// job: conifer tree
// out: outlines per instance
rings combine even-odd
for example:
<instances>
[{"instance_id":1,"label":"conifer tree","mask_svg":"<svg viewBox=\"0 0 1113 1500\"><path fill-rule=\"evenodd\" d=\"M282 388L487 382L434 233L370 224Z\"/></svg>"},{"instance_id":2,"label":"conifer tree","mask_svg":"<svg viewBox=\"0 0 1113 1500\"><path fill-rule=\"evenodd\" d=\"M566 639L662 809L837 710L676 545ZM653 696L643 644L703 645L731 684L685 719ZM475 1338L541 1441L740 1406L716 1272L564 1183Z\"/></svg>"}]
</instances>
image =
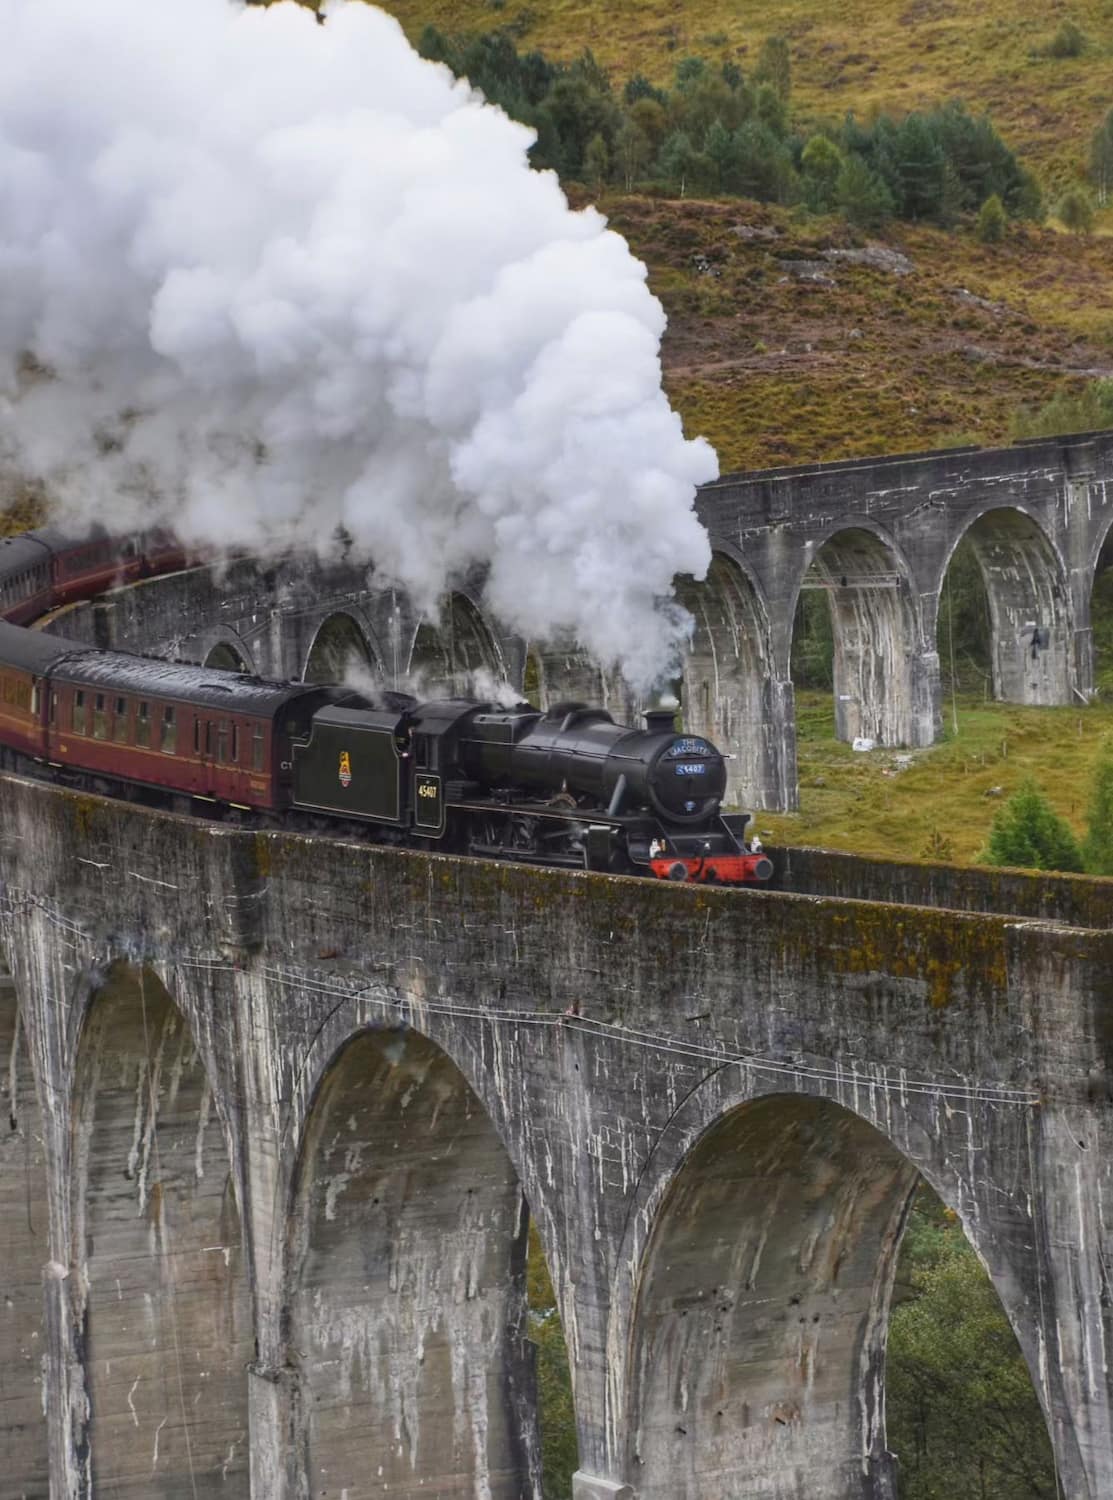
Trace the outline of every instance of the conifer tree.
<instances>
[{"instance_id":1,"label":"conifer tree","mask_svg":"<svg viewBox=\"0 0 1113 1500\"><path fill-rule=\"evenodd\" d=\"M983 243L994 244L1003 241L1007 228L1007 216L1000 198L996 193L985 200L978 215L975 231L977 239Z\"/></svg>"},{"instance_id":2,"label":"conifer tree","mask_svg":"<svg viewBox=\"0 0 1113 1500\"><path fill-rule=\"evenodd\" d=\"M1083 867L1080 849L1066 821L1056 814L1034 782L1029 778L999 811L994 819L986 846L979 857L980 862L992 865L1079 873Z\"/></svg>"}]
</instances>

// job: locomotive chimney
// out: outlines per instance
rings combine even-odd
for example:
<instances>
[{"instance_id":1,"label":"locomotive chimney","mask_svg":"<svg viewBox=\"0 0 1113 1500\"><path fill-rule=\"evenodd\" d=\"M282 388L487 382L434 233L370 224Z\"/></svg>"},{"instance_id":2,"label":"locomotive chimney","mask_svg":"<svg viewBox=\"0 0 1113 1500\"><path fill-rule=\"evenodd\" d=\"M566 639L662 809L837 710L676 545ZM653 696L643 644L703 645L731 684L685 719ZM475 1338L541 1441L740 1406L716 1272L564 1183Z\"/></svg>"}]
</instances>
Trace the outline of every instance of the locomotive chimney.
<instances>
[{"instance_id":1,"label":"locomotive chimney","mask_svg":"<svg viewBox=\"0 0 1113 1500\"><path fill-rule=\"evenodd\" d=\"M676 708L664 708L659 706L645 712L644 716L648 733L674 733Z\"/></svg>"}]
</instances>

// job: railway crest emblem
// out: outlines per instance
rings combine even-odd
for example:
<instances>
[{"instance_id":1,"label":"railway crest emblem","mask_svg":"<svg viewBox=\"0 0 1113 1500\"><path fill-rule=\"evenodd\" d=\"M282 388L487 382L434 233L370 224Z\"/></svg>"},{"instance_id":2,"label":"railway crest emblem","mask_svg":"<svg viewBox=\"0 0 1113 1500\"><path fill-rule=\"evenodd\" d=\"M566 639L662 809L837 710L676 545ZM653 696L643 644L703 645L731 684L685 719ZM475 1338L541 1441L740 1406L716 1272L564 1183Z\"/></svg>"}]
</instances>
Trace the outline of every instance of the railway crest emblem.
<instances>
[{"instance_id":1,"label":"railway crest emblem","mask_svg":"<svg viewBox=\"0 0 1113 1500\"><path fill-rule=\"evenodd\" d=\"M341 785L346 790L352 782L352 775L349 751L341 750L339 756L338 778Z\"/></svg>"}]
</instances>

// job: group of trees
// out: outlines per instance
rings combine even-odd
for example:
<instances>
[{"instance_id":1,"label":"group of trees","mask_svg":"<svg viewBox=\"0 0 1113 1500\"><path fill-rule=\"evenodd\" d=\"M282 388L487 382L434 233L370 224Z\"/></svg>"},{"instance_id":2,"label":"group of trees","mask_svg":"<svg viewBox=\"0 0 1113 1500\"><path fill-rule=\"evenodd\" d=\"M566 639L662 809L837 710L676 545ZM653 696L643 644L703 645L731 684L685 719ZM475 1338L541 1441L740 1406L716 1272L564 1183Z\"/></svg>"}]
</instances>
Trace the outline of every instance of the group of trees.
<instances>
[{"instance_id":1,"label":"group of trees","mask_svg":"<svg viewBox=\"0 0 1113 1500\"><path fill-rule=\"evenodd\" d=\"M1025 1361L995 1291L956 1218L925 1185L920 1188L903 1238L888 1338L886 1381L887 1444L899 1457L899 1492L902 1500L1053 1500L1057 1494L1054 1464L1047 1429Z\"/></svg>"},{"instance_id":2,"label":"group of trees","mask_svg":"<svg viewBox=\"0 0 1113 1500\"><path fill-rule=\"evenodd\" d=\"M1113 876L1113 743L1106 742L1095 768L1085 837L1079 842L1066 820L1057 814L1034 781L1027 779L995 816L981 861L991 865Z\"/></svg>"},{"instance_id":3,"label":"group of trees","mask_svg":"<svg viewBox=\"0 0 1113 1500\"><path fill-rule=\"evenodd\" d=\"M769 37L748 77L734 62L716 65L699 56L683 57L667 90L637 73L617 92L589 51L570 64L556 63L537 51L520 54L509 30L455 39L430 26L419 40L423 55L444 63L537 133L532 162L598 190L606 184L684 194L691 192L735 195L784 204L799 203L816 212L840 212L857 224L872 228L891 217L948 224L994 200L985 238L999 237L997 227L1008 217L1038 217L1043 213L1039 188L986 118L972 116L957 102L897 119L882 116L866 124L853 117L817 129L801 127L791 113L791 62L785 39Z\"/></svg>"}]
</instances>

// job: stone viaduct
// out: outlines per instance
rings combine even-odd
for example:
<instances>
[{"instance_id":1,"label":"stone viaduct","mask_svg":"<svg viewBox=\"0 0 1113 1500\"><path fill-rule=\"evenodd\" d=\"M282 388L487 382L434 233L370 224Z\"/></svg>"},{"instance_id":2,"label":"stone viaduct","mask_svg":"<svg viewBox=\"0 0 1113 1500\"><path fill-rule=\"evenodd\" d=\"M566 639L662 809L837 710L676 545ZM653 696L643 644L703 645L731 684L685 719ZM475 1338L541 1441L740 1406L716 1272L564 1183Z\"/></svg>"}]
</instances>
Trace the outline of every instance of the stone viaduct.
<instances>
[{"instance_id":1,"label":"stone viaduct","mask_svg":"<svg viewBox=\"0 0 1113 1500\"><path fill-rule=\"evenodd\" d=\"M15 983L0 990L5 1115L0 1145L0 1494L7 1500L372 1500L539 1500L537 1431L524 1290L526 1230L532 1216L554 1278L573 1371L580 1468L574 1500L894 1500L895 1476L884 1433L884 1349L896 1251L911 1192L922 1172L961 1219L1011 1318L1047 1416L1064 1500L1105 1500L1113 1491L1110 1289L1113 1134L1113 883L872 862L803 851L780 857L782 890L731 892L460 860L192 821L9 777L0 778L0 942Z\"/></svg>"},{"instance_id":2,"label":"stone viaduct","mask_svg":"<svg viewBox=\"0 0 1113 1500\"><path fill-rule=\"evenodd\" d=\"M1113 1138L1113 883L877 863L793 850L775 891L725 892L466 861L213 825L0 777L0 947L13 982L0 990L6 1131L0 1132L0 1500L247 1500L539 1500L536 1408L524 1293L527 1226L535 1225L555 1283L573 1374L579 1450L578 1500L893 1500L897 1480L884 1435L884 1350L890 1292L904 1215L921 1174L961 1218L1015 1329L1048 1421L1063 1500L1105 1500L1113 1491L1110 1180ZM708 583L681 585L697 624L684 682L688 720L735 749L738 793L766 806L794 798L791 628L801 587L822 587L832 598L839 726L889 742L928 743L940 717L935 623L948 560L964 535L975 545L992 607L998 693L1035 704L1086 698L1092 682L1087 603L1109 525L1113 438L1101 437L735 477L700 496L717 552ZM90 640L291 675L334 676L361 658L376 676L453 683L480 669L553 698L604 694L627 712L621 688L569 647L532 648L483 615L479 579L462 579L436 623L358 570L241 563L166 577L64 612L48 627Z\"/></svg>"},{"instance_id":3,"label":"stone viaduct","mask_svg":"<svg viewBox=\"0 0 1113 1500\"><path fill-rule=\"evenodd\" d=\"M796 806L795 718L791 666L794 621L802 589L822 589L829 597L833 627L836 724L841 738L866 736L883 745L929 746L941 731L937 626L948 567L960 540L969 539L985 581L993 632L992 671L996 697L1011 702L1048 705L1087 702L1094 684L1089 601L1113 517L1113 433L1022 443L1009 448L956 450L729 476L701 491L698 504L716 552L707 581L679 583L696 625L683 677L685 721L732 752L732 794L745 806L775 808ZM462 686L476 670L529 691L546 703L577 695L631 713L621 686L569 644L532 648L483 612L480 577L460 580L437 621L423 620L403 596L355 567L324 570L297 563L265 569L241 561L218 576L197 569L69 611L55 628L126 649L151 649L280 676L337 677L354 658L381 680Z\"/></svg>"}]
</instances>

